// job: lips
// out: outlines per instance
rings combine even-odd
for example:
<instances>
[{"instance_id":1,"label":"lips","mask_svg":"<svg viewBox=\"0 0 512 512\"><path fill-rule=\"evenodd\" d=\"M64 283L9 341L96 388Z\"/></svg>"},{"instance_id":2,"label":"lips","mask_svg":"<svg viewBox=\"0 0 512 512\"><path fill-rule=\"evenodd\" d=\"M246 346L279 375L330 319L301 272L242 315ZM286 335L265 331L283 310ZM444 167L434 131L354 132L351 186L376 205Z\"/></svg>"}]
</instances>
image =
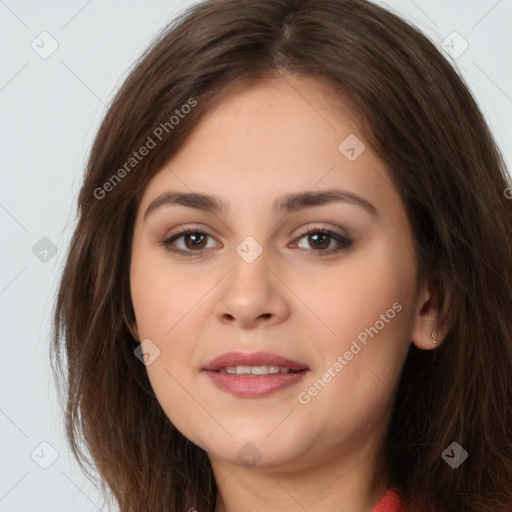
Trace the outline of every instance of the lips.
<instances>
[{"instance_id":1,"label":"lips","mask_svg":"<svg viewBox=\"0 0 512 512\"><path fill-rule=\"evenodd\" d=\"M208 371L217 371L231 367L244 366L270 366L287 368L293 371L300 371L310 369L304 364L270 352L243 353L243 352L236 351L222 354L211 361L202 369Z\"/></svg>"},{"instance_id":2,"label":"lips","mask_svg":"<svg viewBox=\"0 0 512 512\"><path fill-rule=\"evenodd\" d=\"M309 368L305 364L268 352L259 352L250 354L239 352L230 352L215 358L202 369L204 374L209 377L218 389L244 399L266 397L292 385L297 385L308 373Z\"/></svg>"}]
</instances>

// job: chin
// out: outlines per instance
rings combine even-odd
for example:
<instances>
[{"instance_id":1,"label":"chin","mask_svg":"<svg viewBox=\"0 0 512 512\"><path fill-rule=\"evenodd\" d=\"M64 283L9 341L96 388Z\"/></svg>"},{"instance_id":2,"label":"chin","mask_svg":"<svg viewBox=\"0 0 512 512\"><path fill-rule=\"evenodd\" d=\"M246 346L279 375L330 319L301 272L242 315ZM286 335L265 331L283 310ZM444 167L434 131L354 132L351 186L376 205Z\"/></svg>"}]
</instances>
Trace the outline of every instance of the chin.
<instances>
[{"instance_id":1,"label":"chin","mask_svg":"<svg viewBox=\"0 0 512 512\"><path fill-rule=\"evenodd\" d=\"M233 438L226 439L226 435L216 439L208 438L206 442L197 443L211 456L220 458L229 463L249 467L269 467L282 466L293 462L304 453L305 449L304 439L291 437L287 434L286 439L277 438L273 440L272 435L268 436L269 430L265 429L259 431L252 428L250 434L246 431L239 435L233 434Z\"/></svg>"}]
</instances>

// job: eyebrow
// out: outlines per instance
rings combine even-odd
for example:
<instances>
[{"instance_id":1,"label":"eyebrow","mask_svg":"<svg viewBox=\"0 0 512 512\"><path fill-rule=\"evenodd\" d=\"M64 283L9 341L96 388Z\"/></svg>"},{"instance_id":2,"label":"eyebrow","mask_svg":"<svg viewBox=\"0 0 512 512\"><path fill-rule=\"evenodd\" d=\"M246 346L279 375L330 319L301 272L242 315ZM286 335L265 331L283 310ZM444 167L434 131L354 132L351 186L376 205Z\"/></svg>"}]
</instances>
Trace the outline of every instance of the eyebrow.
<instances>
[{"instance_id":1,"label":"eyebrow","mask_svg":"<svg viewBox=\"0 0 512 512\"><path fill-rule=\"evenodd\" d=\"M342 202L362 207L373 216L378 216L377 210L373 204L358 195L346 190L334 189L319 191L308 191L288 194L276 200L272 206L272 211L275 215L292 213L306 208L324 205L335 202ZM207 195L199 193L185 193L173 191L169 191L162 194L152 201L146 210L144 216L144 221L148 217L150 213L164 206L179 205L204 211L214 213L225 214L229 209L229 204L220 197L213 195Z\"/></svg>"}]
</instances>

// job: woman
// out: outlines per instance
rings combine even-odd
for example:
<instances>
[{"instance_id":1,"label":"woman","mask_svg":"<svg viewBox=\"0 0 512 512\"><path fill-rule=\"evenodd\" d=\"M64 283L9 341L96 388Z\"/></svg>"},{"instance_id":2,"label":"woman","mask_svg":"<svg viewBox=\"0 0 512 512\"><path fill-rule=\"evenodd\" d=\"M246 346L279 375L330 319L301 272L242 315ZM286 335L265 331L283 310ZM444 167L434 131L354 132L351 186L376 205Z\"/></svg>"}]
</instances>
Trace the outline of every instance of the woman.
<instances>
[{"instance_id":1,"label":"woman","mask_svg":"<svg viewBox=\"0 0 512 512\"><path fill-rule=\"evenodd\" d=\"M52 352L66 377L67 435L80 463L89 462L77 442L84 438L104 487L123 511L202 510L221 512L262 510L389 511L510 511L512 503L511 397L512 393L512 205L507 195L512 183L482 115L462 79L425 36L393 14L367 1L211 0L189 9L155 42L128 77L106 115L93 146L79 201L79 221L73 236L56 303Z\"/></svg>"}]
</instances>

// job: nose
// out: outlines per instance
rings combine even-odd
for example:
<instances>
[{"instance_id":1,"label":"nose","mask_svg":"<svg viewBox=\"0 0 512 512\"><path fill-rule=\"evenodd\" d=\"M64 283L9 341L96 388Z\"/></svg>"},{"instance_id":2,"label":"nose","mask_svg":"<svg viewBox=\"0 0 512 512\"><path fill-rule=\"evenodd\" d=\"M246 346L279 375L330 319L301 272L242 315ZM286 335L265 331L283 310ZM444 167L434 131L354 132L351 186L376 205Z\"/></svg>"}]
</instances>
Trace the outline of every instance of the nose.
<instances>
[{"instance_id":1,"label":"nose","mask_svg":"<svg viewBox=\"0 0 512 512\"><path fill-rule=\"evenodd\" d=\"M218 296L215 308L215 313L219 321L223 323L247 329L256 328L260 325L270 326L284 321L290 315L290 307L287 296L290 292L277 271L271 268L271 264L264 251L254 262L249 263L235 253L233 267L226 277L223 285L217 290Z\"/></svg>"}]
</instances>

